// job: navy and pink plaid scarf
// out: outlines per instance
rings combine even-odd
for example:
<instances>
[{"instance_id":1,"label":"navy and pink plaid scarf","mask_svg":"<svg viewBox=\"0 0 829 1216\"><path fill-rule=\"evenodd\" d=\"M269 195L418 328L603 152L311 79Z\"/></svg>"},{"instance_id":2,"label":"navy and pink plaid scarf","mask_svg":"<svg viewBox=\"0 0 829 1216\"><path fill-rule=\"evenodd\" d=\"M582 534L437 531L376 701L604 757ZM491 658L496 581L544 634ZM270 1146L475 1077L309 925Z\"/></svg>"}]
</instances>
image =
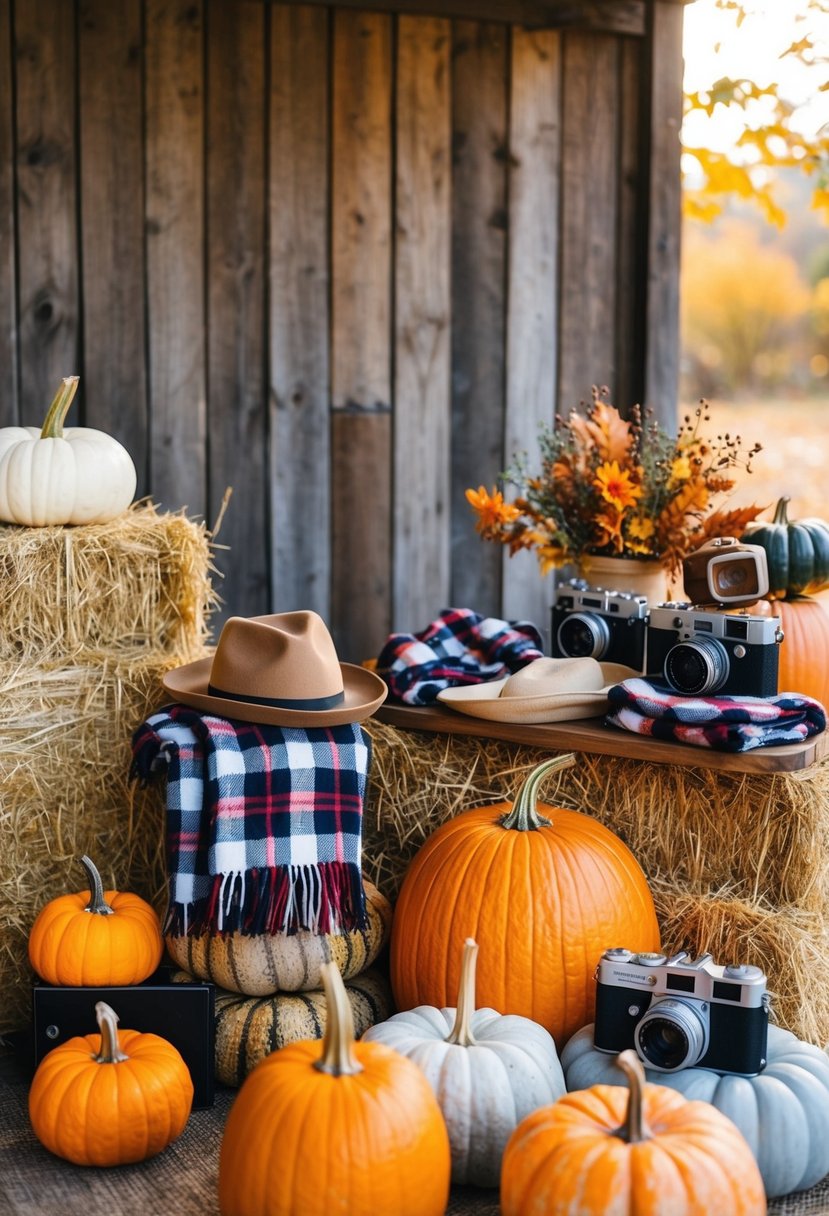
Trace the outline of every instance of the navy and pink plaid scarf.
<instances>
[{"instance_id":1,"label":"navy and pink plaid scarf","mask_svg":"<svg viewBox=\"0 0 829 1216\"><path fill-rule=\"evenodd\" d=\"M440 691L446 688L476 684L505 677L542 655L542 638L533 623L522 621L510 622L496 618L484 617L468 609L446 609L419 634L397 633L389 636L377 660L377 672L387 683L392 697L412 705L433 704Z\"/></svg>"},{"instance_id":2,"label":"navy and pink plaid scarf","mask_svg":"<svg viewBox=\"0 0 829 1216\"><path fill-rule=\"evenodd\" d=\"M211 716L175 703L148 718L134 734L131 775L144 783L163 773L167 778L167 864L170 896L164 931L176 935L240 931L245 934L309 931L319 934L364 927L367 921L361 873L362 812L370 760L370 738L357 724L303 730L257 725Z\"/></svg>"},{"instance_id":3,"label":"navy and pink plaid scarf","mask_svg":"<svg viewBox=\"0 0 829 1216\"><path fill-rule=\"evenodd\" d=\"M632 678L612 687L607 694L611 711L606 719L608 723L642 735L730 752L746 752L760 747L800 742L826 729L826 711L821 703L801 694L789 692L766 698L745 696L693 697L677 694L665 686L642 678Z\"/></svg>"}]
</instances>

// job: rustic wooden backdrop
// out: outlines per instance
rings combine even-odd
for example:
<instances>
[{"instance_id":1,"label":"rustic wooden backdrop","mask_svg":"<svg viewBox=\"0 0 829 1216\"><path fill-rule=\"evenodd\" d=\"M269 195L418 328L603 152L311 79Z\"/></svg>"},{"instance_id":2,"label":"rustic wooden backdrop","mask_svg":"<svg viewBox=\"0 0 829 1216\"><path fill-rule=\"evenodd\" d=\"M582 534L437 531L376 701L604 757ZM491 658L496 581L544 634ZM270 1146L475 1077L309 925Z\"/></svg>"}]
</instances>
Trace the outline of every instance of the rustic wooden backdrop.
<instances>
[{"instance_id":1,"label":"rustic wooden backdrop","mask_svg":"<svg viewBox=\"0 0 829 1216\"><path fill-rule=\"evenodd\" d=\"M70 420L111 431L129 448L139 471L139 492L213 520L228 484L234 492L219 535L226 610L243 614L313 607L330 622L344 659L375 655L391 628L419 629L450 603L546 623L549 594L528 554L512 561L477 539L463 489L493 480L515 451L534 446L537 423L575 405L603 382L622 407L643 400L672 422L676 389L681 6L656 0L523 2L512 10L554 26L529 29L494 21L240 0L0 0L0 424L39 422L62 375L80 373L82 393ZM417 1L409 8L488 16L510 8L493 0Z\"/></svg>"}]
</instances>

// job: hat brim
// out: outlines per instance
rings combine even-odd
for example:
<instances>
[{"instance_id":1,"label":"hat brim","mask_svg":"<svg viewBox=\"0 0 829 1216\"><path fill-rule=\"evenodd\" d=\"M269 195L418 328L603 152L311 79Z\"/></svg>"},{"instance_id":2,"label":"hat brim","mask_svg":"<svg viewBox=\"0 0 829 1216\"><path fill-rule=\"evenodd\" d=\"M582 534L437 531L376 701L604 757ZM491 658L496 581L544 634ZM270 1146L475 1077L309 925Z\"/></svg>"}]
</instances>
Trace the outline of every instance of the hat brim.
<instances>
[{"instance_id":1,"label":"hat brim","mask_svg":"<svg viewBox=\"0 0 829 1216\"><path fill-rule=\"evenodd\" d=\"M519 697L515 696L501 697L500 693L509 678L469 686L444 689L438 693L438 701L454 710L484 720L514 723L539 724L582 719L600 715L607 708L607 693L612 686L624 680L638 677L641 673L625 665L613 663L600 663L604 684L602 688L587 692L572 691Z\"/></svg>"},{"instance_id":2,"label":"hat brim","mask_svg":"<svg viewBox=\"0 0 829 1216\"><path fill-rule=\"evenodd\" d=\"M389 689L384 681L370 670L352 664L340 663L345 699L333 709L316 711L280 708L256 702L241 701L226 697L212 696L208 689L213 657L208 657L168 671L162 678L163 688L178 702L213 715L257 724L290 727L336 726L361 721L373 714L386 698Z\"/></svg>"}]
</instances>

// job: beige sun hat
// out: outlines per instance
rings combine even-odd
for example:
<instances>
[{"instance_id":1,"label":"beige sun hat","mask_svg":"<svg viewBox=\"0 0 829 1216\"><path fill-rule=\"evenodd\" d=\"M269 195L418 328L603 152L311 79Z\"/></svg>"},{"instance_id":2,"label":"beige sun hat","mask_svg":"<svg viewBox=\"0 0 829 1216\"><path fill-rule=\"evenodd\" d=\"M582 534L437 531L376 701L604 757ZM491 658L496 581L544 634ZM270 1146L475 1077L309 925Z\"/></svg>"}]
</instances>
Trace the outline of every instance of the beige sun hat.
<instances>
[{"instance_id":1,"label":"beige sun hat","mask_svg":"<svg viewBox=\"0 0 829 1216\"><path fill-rule=\"evenodd\" d=\"M361 721L371 715L383 702L389 690L383 680L368 669L339 662L331 635L321 617L311 610L246 618L230 617L224 625L214 655L171 670L162 677L163 688L177 701L207 713L254 723L289 727L332 726Z\"/></svg>"},{"instance_id":2,"label":"beige sun hat","mask_svg":"<svg viewBox=\"0 0 829 1216\"><path fill-rule=\"evenodd\" d=\"M632 668L616 663L602 663L590 657L574 658L538 658L505 679L464 687L447 688L437 695L440 702L459 712L490 721L535 724L581 719L600 715L607 708L607 691L615 684L641 674Z\"/></svg>"}]
</instances>

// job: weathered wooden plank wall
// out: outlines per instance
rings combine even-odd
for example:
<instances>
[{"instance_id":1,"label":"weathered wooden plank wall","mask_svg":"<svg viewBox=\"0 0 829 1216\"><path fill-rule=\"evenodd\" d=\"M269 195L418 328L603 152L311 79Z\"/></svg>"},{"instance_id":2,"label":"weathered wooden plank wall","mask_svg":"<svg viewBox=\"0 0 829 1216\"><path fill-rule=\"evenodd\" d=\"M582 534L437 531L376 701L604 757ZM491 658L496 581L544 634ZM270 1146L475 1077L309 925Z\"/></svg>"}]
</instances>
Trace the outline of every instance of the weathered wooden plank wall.
<instances>
[{"instance_id":1,"label":"weathered wooden plank wall","mask_svg":"<svg viewBox=\"0 0 829 1216\"><path fill-rule=\"evenodd\" d=\"M219 539L225 610L245 614L310 606L329 619L343 658L374 655L391 629L419 629L449 603L546 622L549 593L529 555L511 561L478 541L463 489L494 480L517 450L533 447L537 425L587 398L592 383L607 383L623 408L642 399L672 422L676 390L681 6L656 0L562 6L523 0L528 22L558 11L584 16L577 28L523 28L502 23L503 4L423 4L422 15L244 0L0 0L0 424L38 422L61 375L79 372L82 387L74 419L118 435L136 459L140 492L214 520L227 485L234 489Z\"/></svg>"}]
</instances>

